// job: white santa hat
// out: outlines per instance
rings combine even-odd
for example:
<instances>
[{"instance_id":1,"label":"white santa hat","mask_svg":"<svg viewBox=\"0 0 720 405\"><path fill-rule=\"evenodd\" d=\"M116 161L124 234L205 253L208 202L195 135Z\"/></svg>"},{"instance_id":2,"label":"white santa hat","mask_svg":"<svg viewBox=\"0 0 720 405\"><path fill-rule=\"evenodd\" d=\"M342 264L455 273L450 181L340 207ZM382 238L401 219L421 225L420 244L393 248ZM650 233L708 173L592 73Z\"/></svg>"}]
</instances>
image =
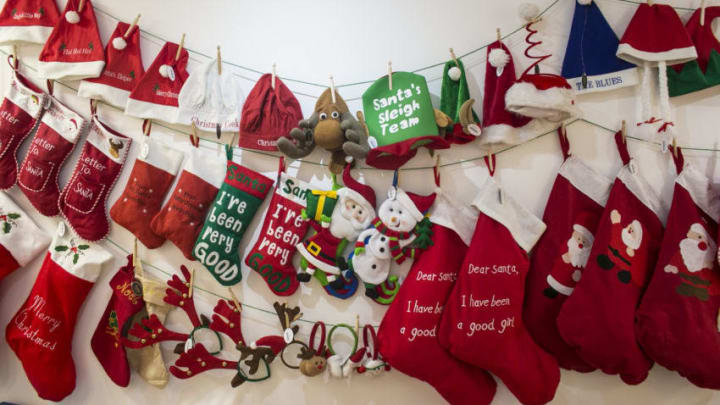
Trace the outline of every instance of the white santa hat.
<instances>
[{"instance_id":1,"label":"white santa hat","mask_svg":"<svg viewBox=\"0 0 720 405\"><path fill-rule=\"evenodd\" d=\"M4 275L4 271L8 272L26 265L49 245L50 239L47 234L37 226L28 214L21 209L6 193L0 191L0 265L0 280Z\"/></svg>"},{"instance_id":2,"label":"white santa hat","mask_svg":"<svg viewBox=\"0 0 720 405\"><path fill-rule=\"evenodd\" d=\"M98 77L105 65L105 58L103 46L99 33L93 7L90 0L84 0L83 9L79 9L79 0L68 0L65 11L50 35L41 52L38 59L38 72L42 78L57 80L65 79L70 80L77 80Z\"/></svg>"},{"instance_id":3,"label":"white santa hat","mask_svg":"<svg viewBox=\"0 0 720 405\"><path fill-rule=\"evenodd\" d=\"M193 122L199 130L214 132L219 125L221 131L228 131L237 132L240 128L240 119L244 98L239 80L227 69L218 72L218 59L211 59L192 72L180 91L178 102L179 106L177 123L189 125Z\"/></svg>"},{"instance_id":4,"label":"white santa hat","mask_svg":"<svg viewBox=\"0 0 720 405\"><path fill-rule=\"evenodd\" d=\"M59 19L59 12L56 4L54 0L7 0L0 12L0 45L5 45L25 43L29 43L44 44Z\"/></svg>"}]
</instances>

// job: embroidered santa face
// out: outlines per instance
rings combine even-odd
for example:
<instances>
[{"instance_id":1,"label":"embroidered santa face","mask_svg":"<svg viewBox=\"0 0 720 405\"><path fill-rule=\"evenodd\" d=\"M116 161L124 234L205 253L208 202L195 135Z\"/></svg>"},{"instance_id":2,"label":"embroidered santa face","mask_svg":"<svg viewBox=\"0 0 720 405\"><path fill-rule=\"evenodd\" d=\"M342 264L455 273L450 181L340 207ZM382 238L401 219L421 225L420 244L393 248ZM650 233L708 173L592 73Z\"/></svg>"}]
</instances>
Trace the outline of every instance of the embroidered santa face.
<instances>
[{"instance_id":1,"label":"embroidered santa face","mask_svg":"<svg viewBox=\"0 0 720 405\"><path fill-rule=\"evenodd\" d=\"M334 209L331 217L330 230L333 235L337 237L352 240L356 239L360 232L369 226L374 216L374 209L364 202L362 202L347 193L343 193L341 188L338 193L339 195L339 202Z\"/></svg>"},{"instance_id":2,"label":"embroidered santa face","mask_svg":"<svg viewBox=\"0 0 720 405\"><path fill-rule=\"evenodd\" d=\"M634 220L621 230L621 239L626 248L627 255L631 257L635 256L635 253L639 248L642 242L643 231L642 226L638 220ZM613 210L610 216L612 224L619 224L621 220L621 216L618 210Z\"/></svg>"},{"instance_id":3,"label":"embroidered santa face","mask_svg":"<svg viewBox=\"0 0 720 405\"><path fill-rule=\"evenodd\" d=\"M383 202L380 207L378 215L383 224L393 231L404 232L409 232L413 230L417 223L417 222L409 210L404 207L398 199L390 199Z\"/></svg>"},{"instance_id":4,"label":"embroidered santa face","mask_svg":"<svg viewBox=\"0 0 720 405\"><path fill-rule=\"evenodd\" d=\"M713 265L716 248L715 242L711 239L703 226L699 223L695 223L691 225L685 239L680 242L680 252L685 266L689 272L694 273L706 269L711 269Z\"/></svg>"},{"instance_id":5,"label":"embroidered santa face","mask_svg":"<svg viewBox=\"0 0 720 405\"><path fill-rule=\"evenodd\" d=\"M590 251L594 240L594 236L588 229L581 225L575 224L573 227L573 233L567 243L568 250L566 254L567 260L573 267L585 268L590 255Z\"/></svg>"}]
</instances>

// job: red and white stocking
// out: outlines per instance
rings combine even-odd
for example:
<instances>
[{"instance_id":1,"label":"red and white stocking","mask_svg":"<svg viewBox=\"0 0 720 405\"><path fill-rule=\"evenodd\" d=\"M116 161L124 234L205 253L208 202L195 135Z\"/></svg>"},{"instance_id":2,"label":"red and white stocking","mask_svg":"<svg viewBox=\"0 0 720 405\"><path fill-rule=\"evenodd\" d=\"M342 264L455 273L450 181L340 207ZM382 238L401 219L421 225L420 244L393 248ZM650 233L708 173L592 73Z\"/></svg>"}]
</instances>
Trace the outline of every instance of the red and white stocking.
<instances>
[{"instance_id":1,"label":"red and white stocking","mask_svg":"<svg viewBox=\"0 0 720 405\"><path fill-rule=\"evenodd\" d=\"M44 93L16 70L12 65L12 81L0 107L0 190L6 190L12 187L17 182L17 162L16 153L21 143L31 131L42 113L46 98Z\"/></svg>"},{"instance_id":2,"label":"red and white stocking","mask_svg":"<svg viewBox=\"0 0 720 405\"><path fill-rule=\"evenodd\" d=\"M133 233L147 248L154 249L164 244L165 238L154 233L150 226L151 221L160 210L164 199L177 173L183 157L182 153L150 138L146 138L142 146L127 183L122 194L111 208L110 215L113 220Z\"/></svg>"},{"instance_id":3,"label":"red and white stocking","mask_svg":"<svg viewBox=\"0 0 720 405\"><path fill-rule=\"evenodd\" d=\"M11 320L6 329L6 340L21 362L29 380L41 398L53 401L60 401L74 390L76 377L74 363L72 357L72 341L78 312L93 285L100 274L102 265L112 258L111 254L98 245L82 241L73 235L61 220L34 285L26 301Z\"/></svg>"},{"instance_id":4,"label":"red and white stocking","mask_svg":"<svg viewBox=\"0 0 720 405\"><path fill-rule=\"evenodd\" d=\"M598 228L592 250L581 280L558 314L557 324L561 337L589 364L609 374L618 374L626 384L640 384L647 376L652 362L638 345L634 330L636 309L645 290L657 258L663 227L659 218L664 210L659 199L637 170L635 162L630 159L622 134L617 132L615 139L624 165L616 178Z\"/></svg>"},{"instance_id":5,"label":"red and white stocking","mask_svg":"<svg viewBox=\"0 0 720 405\"><path fill-rule=\"evenodd\" d=\"M4 192L0 192L0 281L11 272L27 264L42 252L51 241L45 232L36 225L30 216L25 212Z\"/></svg>"},{"instance_id":6,"label":"red and white stocking","mask_svg":"<svg viewBox=\"0 0 720 405\"><path fill-rule=\"evenodd\" d=\"M454 285L472 235L472 228L477 216L471 209L456 204L444 194L439 194L430 214L433 234L433 245L416 257L410 270L396 297L389 307L383 319L378 332L379 350L384 360L399 371L430 384L451 404L490 404L497 388L495 382L486 371L456 359L440 346L436 336L445 301Z\"/></svg>"},{"instance_id":7,"label":"red and white stocking","mask_svg":"<svg viewBox=\"0 0 720 405\"><path fill-rule=\"evenodd\" d=\"M473 237L459 272L458 279L446 303L438 333L439 342L456 358L495 374L523 404L544 404L553 399L560 378L560 372L556 361L536 344L526 330L522 320L522 308L525 280L529 266L528 254L546 228L544 223L502 191L491 176L481 188L473 204L480 211Z\"/></svg>"},{"instance_id":8,"label":"red and white stocking","mask_svg":"<svg viewBox=\"0 0 720 405\"><path fill-rule=\"evenodd\" d=\"M96 241L105 237L109 231L109 224L106 205L108 196L124 165L132 140L102 123L94 115L87 139L69 182L62 191L59 203L59 207L63 215L73 229L81 238L91 241Z\"/></svg>"},{"instance_id":9,"label":"red and white stocking","mask_svg":"<svg viewBox=\"0 0 720 405\"><path fill-rule=\"evenodd\" d=\"M18 174L18 185L31 203L40 213L46 216L54 216L59 214L59 200L60 192L58 182L58 174L66 159L70 155L87 124L86 120L53 97L49 97L49 106L44 113Z\"/></svg>"},{"instance_id":10,"label":"red and white stocking","mask_svg":"<svg viewBox=\"0 0 720 405\"><path fill-rule=\"evenodd\" d=\"M193 256L193 249L209 208L213 202L224 180L226 170L225 159L216 157L202 152L197 148L192 148L187 157L185 166L169 199L163 208L153 219L151 223L151 229L153 233L169 240L179 248L188 260L195 260Z\"/></svg>"},{"instance_id":11,"label":"red and white stocking","mask_svg":"<svg viewBox=\"0 0 720 405\"><path fill-rule=\"evenodd\" d=\"M580 279L587 262L594 239L594 235L611 187L612 181L594 171L580 160L569 153L569 144L566 134L559 130L558 132L565 160L559 170L546 206L543 221L547 226L547 230L540 239L532 256L526 284L525 300L523 306L523 321L536 343L557 359L560 366L564 368L584 372L592 371L593 367L588 364L577 355L572 347L568 346L560 336L556 326L557 316L562 306Z\"/></svg>"},{"instance_id":12,"label":"red and white stocking","mask_svg":"<svg viewBox=\"0 0 720 405\"><path fill-rule=\"evenodd\" d=\"M718 332L718 311L720 307L720 268L716 260L717 246L716 238L718 227L717 220L720 216L717 193L713 190L710 180L701 172L689 164L683 165L682 153L679 148L673 154L679 174L675 182L672 206L670 210L658 260L650 282L635 316L635 331L639 342L645 353L656 362L679 373L701 388L720 389L720 376L717 371L720 367L720 336Z\"/></svg>"}]
</instances>

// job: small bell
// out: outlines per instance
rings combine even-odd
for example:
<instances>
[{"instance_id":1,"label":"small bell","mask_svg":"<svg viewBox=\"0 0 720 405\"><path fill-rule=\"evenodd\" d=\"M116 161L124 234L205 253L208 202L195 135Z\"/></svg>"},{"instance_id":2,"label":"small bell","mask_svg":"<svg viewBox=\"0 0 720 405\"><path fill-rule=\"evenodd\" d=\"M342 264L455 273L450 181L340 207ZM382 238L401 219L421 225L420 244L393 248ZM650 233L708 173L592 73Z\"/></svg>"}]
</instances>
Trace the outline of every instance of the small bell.
<instances>
[{"instance_id":1,"label":"small bell","mask_svg":"<svg viewBox=\"0 0 720 405\"><path fill-rule=\"evenodd\" d=\"M588 81L587 74L585 73L583 73L582 78L582 87L583 89L587 89L588 85Z\"/></svg>"}]
</instances>

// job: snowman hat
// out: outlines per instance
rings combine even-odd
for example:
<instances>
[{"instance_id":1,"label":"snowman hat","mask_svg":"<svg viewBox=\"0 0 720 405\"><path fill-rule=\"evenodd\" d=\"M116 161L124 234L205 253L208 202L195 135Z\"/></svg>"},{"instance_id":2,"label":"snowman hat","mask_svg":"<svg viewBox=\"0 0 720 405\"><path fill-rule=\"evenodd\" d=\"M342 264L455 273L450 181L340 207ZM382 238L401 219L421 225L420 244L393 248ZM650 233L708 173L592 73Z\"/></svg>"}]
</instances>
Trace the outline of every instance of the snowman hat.
<instances>
[{"instance_id":1,"label":"snowman hat","mask_svg":"<svg viewBox=\"0 0 720 405\"><path fill-rule=\"evenodd\" d=\"M38 73L42 78L56 80L78 80L98 77L105 66L105 56L93 7L90 0L85 0L82 9L79 9L80 0L68 0L64 12L48 38L38 58Z\"/></svg>"},{"instance_id":2,"label":"snowman hat","mask_svg":"<svg viewBox=\"0 0 720 405\"><path fill-rule=\"evenodd\" d=\"M4 45L28 43L44 44L59 19L59 12L56 4L54 0L7 0L0 12L0 45Z\"/></svg>"},{"instance_id":3,"label":"snowman hat","mask_svg":"<svg viewBox=\"0 0 720 405\"><path fill-rule=\"evenodd\" d=\"M119 21L106 47L106 65L100 77L81 81L78 90L78 96L102 100L117 107L124 108L133 88L144 74L140 45L140 31L137 25L132 26Z\"/></svg>"},{"instance_id":4,"label":"snowman hat","mask_svg":"<svg viewBox=\"0 0 720 405\"><path fill-rule=\"evenodd\" d=\"M182 48L176 60L176 56L179 45L167 41L151 65L131 92L125 107L125 113L139 118L156 119L173 124L178 117L178 98L182 87L188 77L186 68L189 57L187 50Z\"/></svg>"},{"instance_id":5,"label":"snowman hat","mask_svg":"<svg viewBox=\"0 0 720 405\"><path fill-rule=\"evenodd\" d=\"M360 183L352 178L350 166L348 163L343 170L343 179L344 187L339 191L346 190L341 193L350 197L359 202L366 204L366 206L374 212L376 204L376 199L374 191L370 186Z\"/></svg>"},{"instance_id":6,"label":"snowman hat","mask_svg":"<svg viewBox=\"0 0 720 405\"><path fill-rule=\"evenodd\" d=\"M593 231L596 230L599 222L599 217L588 212L584 212L579 214L576 220L573 225L573 230L581 234L584 239L588 240L591 245L594 240L594 236Z\"/></svg>"},{"instance_id":7,"label":"snowman hat","mask_svg":"<svg viewBox=\"0 0 720 405\"><path fill-rule=\"evenodd\" d=\"M405 191L399 188L395 188L395 199L400 202L400 204L408 210L414 219L418 222L422 221L428 211L435 201L436 195L435 193L424 196L408 192Z\"/></svg>"},{"instance_id":8,"label":"snowman hat","mask_svg":"<svg viewBox=\"0 0 720 405\"><path fill-rule=\"evenodd\" d=\"M595 1L589 0L576 0L572 24L562 69L562 76L566 78L577 93L586 93L611 90L635 85L639 82L636 66L616 56L619 40L617 36L608 23Z\"/></svg>"},{"instance_id":9,"label":"snowman hat","mask_svg":"<svg viewBox=\"0 0 720 405\"><path fill-rule=\"evenodd\" d=\"M178 115L175 122L187 125L194 123L199 130L215 132L219 125L220 131L228 131L237 132L240 128L240 117L244 96L239 80L227 68L218 73L218 60L213 58L202 64L199 68L194 70L183 85L178 98Z\"/></svg>"}]
</instances>

